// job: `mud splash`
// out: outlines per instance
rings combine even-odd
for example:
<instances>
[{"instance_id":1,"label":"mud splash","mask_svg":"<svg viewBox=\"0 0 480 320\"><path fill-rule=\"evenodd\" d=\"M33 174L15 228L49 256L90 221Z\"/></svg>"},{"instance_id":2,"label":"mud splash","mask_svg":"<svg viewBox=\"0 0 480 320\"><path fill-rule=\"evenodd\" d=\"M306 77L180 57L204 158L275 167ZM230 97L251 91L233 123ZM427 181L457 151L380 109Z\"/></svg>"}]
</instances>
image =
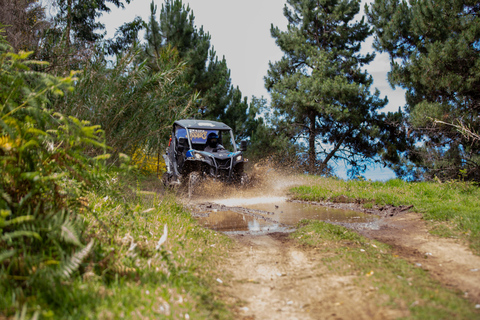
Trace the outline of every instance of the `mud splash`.
<instances>
[{"instance_id":1,"label":"mud splash","mask_svg":"<svg viewBox=\"0 0 480 320\"><path fill-rule=\"evenodd\" d=\"M319 220L341 225L354 225L360 228L376 229L378 216L369 212L359 212L355 207L345 208L317 203L310 203L298 201L290 201L287 196L288 189L295 186L312 183L308 176L291 174L287 172L275 169L270 166L261 166L257 165L250 171L251 183L247 188L239 188L232 185L227 185L213 181L205 181L198 190L196 197L190 199L189 206L194 216L198 218L200 224L212 229L228 233L260 233L293 231L297 223L302 219Z\"/></svg>"}]
</instances>

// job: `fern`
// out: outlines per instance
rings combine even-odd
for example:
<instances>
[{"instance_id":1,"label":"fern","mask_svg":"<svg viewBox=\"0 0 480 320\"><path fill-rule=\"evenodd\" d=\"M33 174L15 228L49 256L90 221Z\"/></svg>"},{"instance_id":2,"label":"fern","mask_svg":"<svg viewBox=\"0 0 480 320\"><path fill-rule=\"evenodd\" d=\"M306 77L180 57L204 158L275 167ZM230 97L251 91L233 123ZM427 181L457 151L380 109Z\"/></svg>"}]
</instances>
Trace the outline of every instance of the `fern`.
<instances>
[{"instance_id":1,"label":"fern","mask_svg":"<svg viewBox=\"0 0 480 320\"><path fill-rule=\"evenodd\" d=\"M73 72L64 79L29 69L38 62L28 60L30 53L25 52L15 53L0 37L0 167L3 171L0 175L0 287L4 288L19 301L28 301L39 292L47 292L51 295L59 294L57 286L50 285L71 277L91 251L94 245L92 240L84 248L83 241L80 197L89 191L100 187L106 174L104 133L98 126L58 113L51 109L53 99L57 99L73 89L72 85L78 81ZM104 157L96 158L89 155L103 153Z\"/></svg>"},{"instance_id":2,"label":"fern","mask_svg":"<svg viewBox=\"0 0 480 320\"><path fill-rule=\"evenodd\" d=\"M71 243L77 246L81 246L81 241L80 243L79 237L77 233L77 227L73 222L68 219L67 218L61 226L61 237L63 241L67 243Z\"/></svg>"},{"instance_id":3,"label":"fern","mask_svg":"<svg viewBox=\"0 0 480 320\"><path fill-rule=\"evenodd\" d=\"M39 240L42 240L41 236L36 232L30 231L15 231L13 232L7 233L1 236L0 239L4 241L10 241L16 238L23 237L31 237L35 238Z\"/></svg>"},{"instance_id":4,"label":"fern","mask_svg":"<svg viewBox=\"0 0 480 320\"><path fill-rule=\"evenodd\" d=\"M0 252L0 263L1 263L5 260L10 258L16 254L16 250L4 250Z\"/></svg>"},{"instance_id":5,"label":"fern","mask_svg":"<svg viewBox=\"0 0 480 320\"><path fill-rule=\"evenodd\" d=\"M83 261L89 254L94 244L94 240L92 239L83 249L78 252L74 254L66 261L62 264L60 265L59 274L59 275L65 279L68 279L80 266Z\"/></svg>"}]
</instances>

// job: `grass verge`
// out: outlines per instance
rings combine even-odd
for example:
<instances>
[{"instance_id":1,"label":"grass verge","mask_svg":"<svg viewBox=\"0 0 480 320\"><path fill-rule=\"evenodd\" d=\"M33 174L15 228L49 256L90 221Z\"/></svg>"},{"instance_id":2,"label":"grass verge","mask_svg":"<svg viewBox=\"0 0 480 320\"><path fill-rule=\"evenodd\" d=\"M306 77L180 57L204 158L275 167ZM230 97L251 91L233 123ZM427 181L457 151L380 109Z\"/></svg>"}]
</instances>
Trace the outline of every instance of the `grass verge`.
<instances>
[{"instance_id":1,"label":"grass verge","mask_svg":"<svg viewBox=\"0 0 480 320\"><path fill-rule=\"evenodd\" d=\"M88 197L88 208L83 214L85 228L83 236L85 244L94 238L95 245L92 251L72 277L64 282L36 288L36 293L21 300L16 297L14 288L0 287L0 316L22 318L61 319L231 319L230 311L217 297L217 279L223 276L217 267L231 242L226 236L198 226L190 214L178 203L173 195L160 196L155 192L145 191L139 186L135 193L115 199L108 196L100 197L93 194Z\"/></svg>"},{"instance_id":2,"label":"grass verge","mask_svg":"<svg viewBox=\"0 0 480 320\"><path fill-rule=\"evenodd\" d=\"M311 201L356 202L363 203L365 207L390 204L395 206L404 205L414 205L413 210L422 214L424 219L439 222L432 229L432 233L442 236L462 236L467 238L471 248L476 254L480 254L480 188L472 184L464 182L455 182L439 183L423 182L413 183L395 179L384 182L360 181L346 181L329 178L316 178L312 186L303 186L291 188L292 198Z\"/></svg>"},{"instance_id":3,"label":"grass verge","mask_svg":"<svg viewBox=\"0 0 480 320\"><path fill-rule=\"evenodd\" d=\"M413 265L393 254L389 246L376 241L365 238L343 227L318 221L302 220L299 224L299 229L290 236L302 244L319 248L330 253L322 262L329 267L330 271L342 276L353 275L357 285L366 289L373 288L375 293L373 299L377 299L390 308L409 312L408 319L472 319L480 317L480 313L471 302L462 297L462 293L443 288L440 283L431 279L428 273L422 269Z\"/></svg>"}]
</instances>

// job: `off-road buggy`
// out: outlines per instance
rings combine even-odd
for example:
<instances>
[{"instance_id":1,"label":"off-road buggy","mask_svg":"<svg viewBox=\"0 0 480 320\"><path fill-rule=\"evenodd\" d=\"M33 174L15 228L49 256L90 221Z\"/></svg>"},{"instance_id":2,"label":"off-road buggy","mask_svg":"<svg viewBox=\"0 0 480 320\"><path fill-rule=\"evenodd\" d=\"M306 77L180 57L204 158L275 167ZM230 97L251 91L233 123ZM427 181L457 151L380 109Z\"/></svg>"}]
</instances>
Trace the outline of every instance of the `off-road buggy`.
<instances>
[{"instance_id":1,"label":"off-road buggy","mask_svg":"<svg viewBox=\"0 0 480 320\"><path fill-rule=\"evenodd\" d=\"M201 180L208 177L224 182L231 183L245 184L247 179L244 169L244 165L247 161L242 152L246 151L246 141L242 141L239 149L237 149L232 129L224 123L214 121L198 120L179 120L174 122L168 147L164 156L166 167L166 172L163 177L164 184L168 186L182 186L186 187L190 197Z\"/></svg>"}]
</instances>

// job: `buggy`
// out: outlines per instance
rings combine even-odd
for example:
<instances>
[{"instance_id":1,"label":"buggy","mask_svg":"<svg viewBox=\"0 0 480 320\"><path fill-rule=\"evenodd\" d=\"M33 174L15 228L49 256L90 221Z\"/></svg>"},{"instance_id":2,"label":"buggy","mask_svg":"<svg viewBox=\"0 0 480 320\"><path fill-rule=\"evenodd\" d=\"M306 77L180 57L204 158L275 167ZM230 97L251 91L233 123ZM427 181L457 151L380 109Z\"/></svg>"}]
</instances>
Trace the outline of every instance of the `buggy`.
<instances>
[{"instance_id":1,"label":"buggy","mask_svg":"<svg viewBox=\"0 0 480 320\"><path fill-rule=\"evenodd\" d=\"M208 177L224 182L231 183L246 184L247 176L244 171L244 166L247 161L242 153L246 151L246 141L241 141L240 148L237 148L232 130L230 127L223 123L215 121L199 120L179 120L174 122L168 147L164 156L166 167L166 171L163 177L163 181L166 186L186 186L190 197L194 190L201 180Z\"/></svg>"}]
</instances>

